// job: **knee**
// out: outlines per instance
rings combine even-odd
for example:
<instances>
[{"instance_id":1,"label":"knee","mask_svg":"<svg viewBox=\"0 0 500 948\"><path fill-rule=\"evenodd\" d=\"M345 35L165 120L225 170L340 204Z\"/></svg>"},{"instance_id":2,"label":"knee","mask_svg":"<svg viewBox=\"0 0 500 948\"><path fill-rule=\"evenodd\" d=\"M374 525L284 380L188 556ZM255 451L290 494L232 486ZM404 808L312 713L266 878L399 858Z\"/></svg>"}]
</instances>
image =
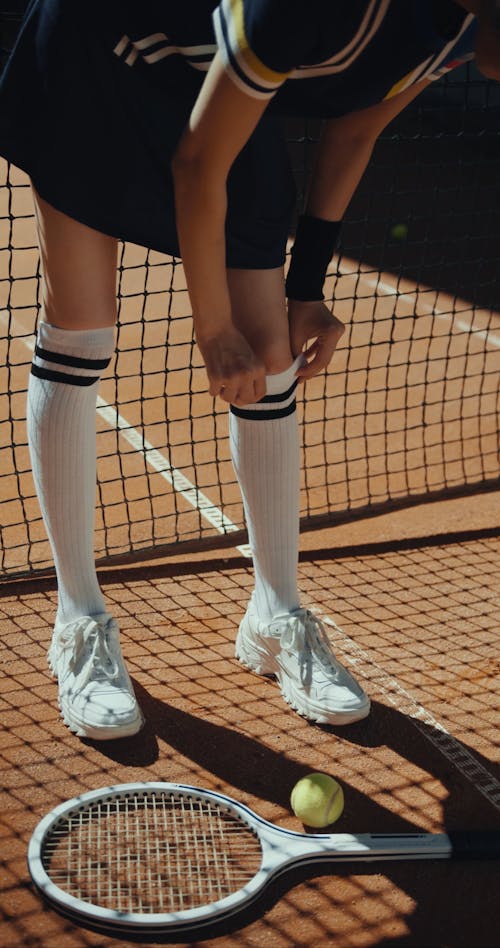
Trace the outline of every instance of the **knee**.
<instances>
[{"instance_id":1,"label":"knee","mask_svg":"<svg viewBox=\"0 0 500 948\"><path fill-rule=\"evenodd\" d=\"M266 370L266 375L276 375L286 371L290 368L293 362L293 358L289 346L287 351L278 351L269 353L263 360Z\"/></svg>"},{"instance_id":2,"label":"knee","mask_svg":"<svg viewBox=\"0 0 500 948\"><path fill-rule=\"evenodd\" d=\"M84 331L115 327L116 319L116 306L111 302L107 304L103 302L96 306L88 306L72 301L54 299L50 294L44 294L42 307L43 321L59 329Z\"/></svg>"}]
</instances>

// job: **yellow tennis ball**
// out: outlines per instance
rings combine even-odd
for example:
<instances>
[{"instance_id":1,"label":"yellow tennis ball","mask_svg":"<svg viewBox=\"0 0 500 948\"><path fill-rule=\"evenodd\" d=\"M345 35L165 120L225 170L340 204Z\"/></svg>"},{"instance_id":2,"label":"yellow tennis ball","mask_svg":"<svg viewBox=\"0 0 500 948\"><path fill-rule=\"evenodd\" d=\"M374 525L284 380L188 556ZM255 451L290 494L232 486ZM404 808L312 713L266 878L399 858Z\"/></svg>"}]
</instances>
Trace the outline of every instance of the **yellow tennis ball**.
<instances>
[{"instance_id":1,"label":"yellow tennis ball","mask_svg":"<svg viewBox=\"0 0 500 948\"><path fill-rule=\"evenodd\" d=\"M393 239L400 240L406 240L408 233L408 226L404 223L400 223L394 225L391 230L391 235Z\"/></svg>"},{"instance_id":2,"label":"yellow tennis ball","mask_svg":"<svg viewBox=\"0 0 500 948\"><path fill-rule=\"evenodd\" d=\"M336 821L343 812L344 804L344 796L342 788L335 779L325 773L311 773L300 779L293 788L290 800L293 812L305 825L316 828L325 827Z\"/></svg>"}]
</instances>

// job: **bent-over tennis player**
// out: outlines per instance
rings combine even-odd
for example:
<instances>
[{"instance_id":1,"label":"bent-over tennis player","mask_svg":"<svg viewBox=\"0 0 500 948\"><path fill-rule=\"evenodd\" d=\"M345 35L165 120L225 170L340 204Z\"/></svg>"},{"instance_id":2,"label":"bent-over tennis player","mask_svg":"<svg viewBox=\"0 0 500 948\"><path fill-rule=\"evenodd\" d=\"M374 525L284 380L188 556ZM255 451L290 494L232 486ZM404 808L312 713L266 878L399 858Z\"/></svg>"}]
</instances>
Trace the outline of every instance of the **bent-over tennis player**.
<instances>
[{"instance_id":1,"label":"bent-over tennis player","mask_svg":"<svg viewBox=\"0 0 500 948\"><path fill-rule=\"evenodd\" d=\"M99 378L114 354L117 240L121 238L183 258L197 339L205 363L209 392L229 405L231 453L243 497L255 572L255 587L237 635L236 655L249 669L275 677L290 707L311 721L339 725L365 718L371 705L366 693L334 656L324 629L301 601L297 584L299 525L299 443L295 401L297 385L327 368L344 328L323 302L324 277L338 240L342 219L382 129L430 83L475 54L484 74L499 79L499 4L494 0L261 0L187 0L176 4L157 0L32 0L0 84L0 153L29 174L32 182L43 271L43 305L28 392L28 432L34 479L56 566L59 599L48 663L58 679L63 719L75 734L100 740L136 734L144 722L120 650L117 622L107 611L94 566L95 414ZM283 262L296 195L279 120L284 115L323 118L323 133L304 213L300 216L286 284Z\"/></svg>"}]
</instances>

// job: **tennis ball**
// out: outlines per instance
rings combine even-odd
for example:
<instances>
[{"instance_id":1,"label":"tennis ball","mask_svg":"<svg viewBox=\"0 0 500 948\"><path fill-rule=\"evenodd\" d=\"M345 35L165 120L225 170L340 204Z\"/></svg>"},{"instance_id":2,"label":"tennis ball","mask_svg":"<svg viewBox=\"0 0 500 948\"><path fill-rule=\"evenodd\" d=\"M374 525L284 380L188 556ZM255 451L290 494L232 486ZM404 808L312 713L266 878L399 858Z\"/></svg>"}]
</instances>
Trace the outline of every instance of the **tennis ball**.
<instances>
[{"instance_id":1,"label":"tennis ball","mask_svg":"<svg viewBox=\"0 0 500 948\"><path fill-rule=\"evenodd\" d=\"M407 225L403 223L399 223L394 225L391 230L391 237L397 240L406 240L408 233L408 229Z\"/></svg>"},{"instance_id":2,"label":"tennis ball","mask_svg":"<svg viewBox=\"0 0 500 948\"><path fill-rule=\"evenodd\" d=\"M300 779L293 788L290 800L293 812L305 825L316 828L324 827L336 821L342 813L344 806L344 796L342 788L335 779L325 773L311 773Z\"/></svg>"}]
</instances>

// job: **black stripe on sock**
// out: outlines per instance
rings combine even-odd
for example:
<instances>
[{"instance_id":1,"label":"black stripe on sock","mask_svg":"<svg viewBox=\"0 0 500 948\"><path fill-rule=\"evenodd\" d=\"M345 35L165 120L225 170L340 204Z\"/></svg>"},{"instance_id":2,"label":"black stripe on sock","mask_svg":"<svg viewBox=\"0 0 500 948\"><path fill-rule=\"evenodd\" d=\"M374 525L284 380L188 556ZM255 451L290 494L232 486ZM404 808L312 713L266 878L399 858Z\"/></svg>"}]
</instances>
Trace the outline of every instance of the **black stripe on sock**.
<instances>
[{"instance_id":1,"label":"black stripe on sock","mask_svg":"<svg viewBox=\"0 0 500 948\"><path fill-rule=\"evenodd\" d=\"M36 345L35 350L35 355L47 361L76 368L83 368L95 370L105 369L110 364L111 358L103 359L86 359L57 352L46 350Z\"/></svg>"},{"instance_id":2,"label":"black stripe on sock","mask_svg":"<svg viewBox=\"0 0 500 948\"><path fill-rule=\"evenodd\" d=\"M280 402L287 400L293 393L297 387L299 381L297 377L290 387L286 392L273 395L267 395L262 398L259 402L259 404L273 403Z\"/></svg>"},{"instance_id":3,"label":"black stripe on sock","mask_svg":"<svg viewBox=\"0 0 500 948\"><path fill-rule=\"evenodd\" d=\"M31 374L37 378L59 383L69 384L70 385L84 387L90 386L99 381L99 376L85 376L75 375L42 368L32 363L31 370Z\"/></svg>"},{"instance_id":4,"label":"black stripe on sock","mask_svg":"<svg viewBox=\"0 0 500 948\"><path fill-rule=\"evenodd\" d=\"M284 408L266 411L261 411L249 409L244 409L231 405L230 406L231 413L241 418L253 420L264 421L278 419L291 415L296 409L296 400L294 399L290 405Z\"/></svg>"}]
</instances>

